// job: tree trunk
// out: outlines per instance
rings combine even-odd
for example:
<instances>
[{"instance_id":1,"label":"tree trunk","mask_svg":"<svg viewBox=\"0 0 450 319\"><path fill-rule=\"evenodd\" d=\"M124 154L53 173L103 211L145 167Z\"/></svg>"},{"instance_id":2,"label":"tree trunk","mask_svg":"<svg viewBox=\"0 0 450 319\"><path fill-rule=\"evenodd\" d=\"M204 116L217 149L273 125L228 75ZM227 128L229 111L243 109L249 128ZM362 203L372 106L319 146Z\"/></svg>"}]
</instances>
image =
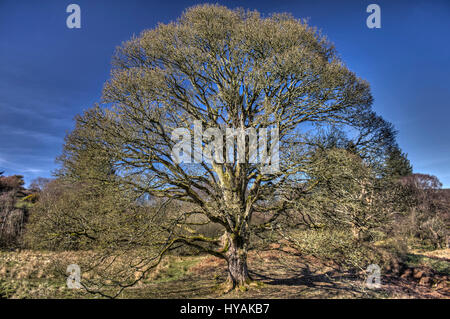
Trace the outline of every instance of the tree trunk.
<instances>
[{"instance_id":1,"label":"tree trunk","mask_svg":"<svg viewBox=\"0 0 450 319\"><path fill-rule=\"evenodd\" d=\"M252 280L248 273L247 260L247 243L245 239L234 234L226 234L228 242L227 244L228 246L227 250L225 254L228 265L228 282L231 287L231 289L243 287L249 284Z\"/></svg>"}]
</instances>

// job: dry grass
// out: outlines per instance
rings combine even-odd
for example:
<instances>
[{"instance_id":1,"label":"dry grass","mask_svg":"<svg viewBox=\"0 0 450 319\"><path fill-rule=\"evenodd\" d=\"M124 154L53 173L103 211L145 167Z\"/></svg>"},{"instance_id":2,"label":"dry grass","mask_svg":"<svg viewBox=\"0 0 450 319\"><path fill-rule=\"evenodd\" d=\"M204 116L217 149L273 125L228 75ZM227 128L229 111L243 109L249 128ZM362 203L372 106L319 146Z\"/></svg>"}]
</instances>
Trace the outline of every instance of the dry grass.
<instances>
[{"instance_id":1,"label":"dry grass","mask_svg":"<svg viewBox=\"0 0 450 319\"><path fill-rule=\"evenodd\" d=\"M448 249L436 250L432 251L420 252L421 254L430 258L432 258L444 260L450 262L450 248L446 248Z\"/></svg>"},{"instance_id":2,"label":"dry grass","mask_svg":"<svg viewBox=\"0 0 450 319\"><path fill-rule=\"evenodd\" d=\"M448 280L437 287L430 287L422 285L412 279L399 277L400 275L387 274L382 277L382 288L375 290L366 288L363 275L356 273L341 272L333 263L325 263L311 256L301 256L290 251L281 251L278 246L273 249L257 253L253 252L249 254L249 266L252 277L259 282L247 291L234 291L224 295L221 285L226 279L226 265L224 261L210 256L189 256L185 257L169 256L138 285L125 291L121 298L450 298L447 290L443 289L442 284L448 287ZM88 298L99 297L77 290L70 290L66 288L65 278L55 272L53 260L64 260L68 263L85 258L90 258L91 252L46 252L22 251L20 252L0 252L0 296L11 298ZM449 258L449 249L441 251L429 252L427 256L444 259Z\"/></svg>"}]
</instances>

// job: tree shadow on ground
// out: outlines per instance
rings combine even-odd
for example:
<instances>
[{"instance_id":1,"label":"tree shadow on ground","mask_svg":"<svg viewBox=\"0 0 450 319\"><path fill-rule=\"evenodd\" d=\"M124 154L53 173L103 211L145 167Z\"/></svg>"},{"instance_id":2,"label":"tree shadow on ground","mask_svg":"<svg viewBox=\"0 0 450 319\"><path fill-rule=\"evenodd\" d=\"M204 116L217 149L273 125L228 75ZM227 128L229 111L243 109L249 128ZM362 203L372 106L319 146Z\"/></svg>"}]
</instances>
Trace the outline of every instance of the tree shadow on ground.
<instances>
[{"instance_id":1,"label":"tree shadow on ground","mask_svg":"<svg viewBox=\"0 0 450 319\"><path fill-rule=\"evenodd\" d=\"M266 274L262 272L254 271L250 272L254 279L263 281L267 287L289 289L297 294L309 291L314 293L319 298L325 298L340 295L366 297L373 295L365 289L362 278L351 273L338 272L337 270L332 270L324 271L314 270L309 265L305 264L297 270L290 270L283 274L275 276ZM310 296L307 293L304 297Z\"/></svg>"},{"instance_id":2,"label":"tree shadow on ground","mask_svg":"<svg viewBox=\"0 0 450 319\"><path fill-rule=\"evenodd\" d=\"M302 256L279 256L270 260L258 259L250 272L251 276L256 280L263 282L265 287L261 293L270 298L446 298L448 295L442 291L437 291L431 287L425 287L413 281L404 279L392 273L382 273L381 282L381 288L371 289L366 285L366 278L362 275L355 271L347 271L324 264L317 260L306 259Z\"/></svg>"}]
</instances>

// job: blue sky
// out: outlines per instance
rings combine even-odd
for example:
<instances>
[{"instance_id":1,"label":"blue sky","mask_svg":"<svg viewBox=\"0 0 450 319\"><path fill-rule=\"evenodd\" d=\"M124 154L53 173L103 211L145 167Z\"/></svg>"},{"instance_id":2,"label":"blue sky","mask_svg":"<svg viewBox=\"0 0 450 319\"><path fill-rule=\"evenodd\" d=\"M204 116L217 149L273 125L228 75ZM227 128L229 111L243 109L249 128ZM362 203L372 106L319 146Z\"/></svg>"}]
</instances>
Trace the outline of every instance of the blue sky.
<instances>
[{"instance_id":1,"label":"blue sky","mask_svg":"<svg viewBox=\"0 0 450 319\"><path fill-rule=\"evenodd\" d=\"M90 107L99 100L103 83L108 79L111 57L116 46L145 29L152 28L159 22L168 22L177 18L184 9L201 1L158 1L48 0L34 1L0 0L0 169L7 174L23 174L28 182L38 176L49 176L56 167L54 160L61 152L65 134L73 128L75 115ZM319 28L334 42L339 53L351 70L371 83L375 110L394 125L399 132L398 142L413 164L414 171L436 175L446 187L450 187L450 36L450 1L401 1L362 0L344 1L306 0L286 1L280 0L262 1L242 0L238 1L214 1L232 8L241 7L256 9L262 13L289 12L299 18L309 18L309 23ZM369 29L366 25L366 6L372 2L381 6L381 29ZM81 29L67 29L66 24L66 8L71 2L81 6Z\"/></svg>"}]
</instances>

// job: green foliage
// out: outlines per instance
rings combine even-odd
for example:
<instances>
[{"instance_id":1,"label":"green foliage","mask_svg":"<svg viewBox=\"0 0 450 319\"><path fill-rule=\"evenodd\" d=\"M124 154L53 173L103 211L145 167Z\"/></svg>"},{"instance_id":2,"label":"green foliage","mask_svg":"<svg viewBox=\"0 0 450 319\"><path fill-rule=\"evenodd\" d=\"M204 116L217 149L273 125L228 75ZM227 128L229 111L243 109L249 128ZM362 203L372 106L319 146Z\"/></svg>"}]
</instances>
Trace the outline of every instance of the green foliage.
<instances>
[{"instance_id":1,"label":"green foliage","mask_svg":"<svg viewBox=\"0 0 450 319\"><path fill-rule=\"evenodd\" d=\"M178 258L174 258L168 257L160 266L158 270L151 280L151 282L167 282L179 280L188 274L189 269L199 263L200 259L197 257L185 257L182 259Z\"/></svg>"},{"instance_id":2,"label":"green foliage","mask_svg":"<svg viewBox=\"0 0 450 319\"><path fill-rule=\"evenodd\" d=\"M450 261L443 259L442 260L430 258L426 256L417 254L410 253L406 255L405 262L409 267L414 267L427 266L431 268L438 273L449 276L450 274Z\"/></svg>"},{"instance_id":3,"label":"green foliage","mask_svg":"<svg viewBox=\"0 0 450 319\"><path fill-rule=\"evenodd\" d=\"M369 265L373 263L383 265L387 260L383 259L385 256L373 246L361 242L355 239L352 234L345 230L324 228L322 229L317 229L295 230L291 232L289 238L294 245L302 254L315 256L315 257L331 261L345 269L364 269Z\"/></svg>"},{"instance_id":4,"label":"green foliage","mask_svg":"<svg viewBox=\"0 0 450 319\"><path fill-rule=\"evenodd\" d=\"M11 281L7 281L2 279L0 279L0 299L8 299L12 297L15 293L17 289L17 288Z\"/></svg>"},{"instance_id":5,"label":"green foliage","mask_svg":"<svg viewBox=\"0 0 450 319\"><path fill-rule=\"evenodd\" d=\"M384 176L396 179L407 176L411 175L413 172L412 166L407 158L407 154L403 153L398 146L394 146L396 147L392 147L388 150L386 160L385 160L383 172Z\"/></svg>"},{"instance_id":6,"label":"green foliage","mask_svg":"<svg viewBox=\"0 0 450 319\"><path fill-rule=\"evenodd\" d=\"M438 179L434 176L423 174L413 174L401 179L402 186L407 190L407 197L409 200L409 209L407 214L397 219L394 228L395 232L401 236L410 237L420 241L421 245L428 245L433 248L444 248L448 243L449 238L450 208L450 199L447 193L441 189L442 185Z\"/></svg>"},{"instance_id":7,"label":"green foliage","mask_svg":"<svg viewBox=\"0 0 450 319\"><path fill-rule=\"evenodd\" d=\"M402 196L401 187L395 183L377 177L373 169L359 156L345 149L332 148L330 149L317 149L313 154L307 173L310 179L302 189L311 189L308 193L296 199L296 210L293 215L308 226L313 228L326 227L345 229L359 239L370 238L373 231L378 230L390 220L399 207L398 203Z\"/></svg>"},{"instance_id":8,"label":"green foliage","mask_svg":"<svg viewBox=\"0 0 450 319\"><path fill-rule=\"evenodd\" d=\"M31 210L31 216L27 229L26 242L30 247L40 249L86 249L103 244L110 232L117 231L125 233L129 227L124 219L132 214L130 202L123 193L112 184L106 184L97 185L87 182L74 183L63 180L55 180L47 185L41 194L39 202ZM129 222L134 221L130 217Z\"/></svg>"}]
</instances>

